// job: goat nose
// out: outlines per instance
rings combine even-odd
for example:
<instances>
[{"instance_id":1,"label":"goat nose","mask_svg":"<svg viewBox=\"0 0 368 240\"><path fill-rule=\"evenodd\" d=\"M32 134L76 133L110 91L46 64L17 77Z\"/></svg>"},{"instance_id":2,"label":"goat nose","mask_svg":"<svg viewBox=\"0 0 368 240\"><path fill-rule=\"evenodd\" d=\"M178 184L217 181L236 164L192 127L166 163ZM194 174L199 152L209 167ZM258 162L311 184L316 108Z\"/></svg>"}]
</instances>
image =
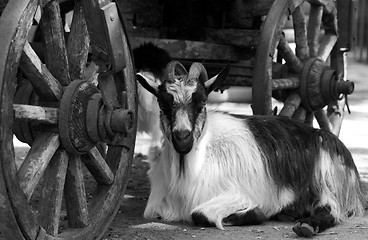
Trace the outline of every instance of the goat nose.
<instances>
[{"instance_id":1,"label":"goat nose","mask_svg":"<svg viewBox=\"0 0 368 240\"><path fill-rule=\"evenodd\" d=\"M178 131L174 132L174 136L177 140L181 141L179 140L183 140L189 137L190 135L190 131L185 130L183 131Z\"/></svg>"}]
</instances>

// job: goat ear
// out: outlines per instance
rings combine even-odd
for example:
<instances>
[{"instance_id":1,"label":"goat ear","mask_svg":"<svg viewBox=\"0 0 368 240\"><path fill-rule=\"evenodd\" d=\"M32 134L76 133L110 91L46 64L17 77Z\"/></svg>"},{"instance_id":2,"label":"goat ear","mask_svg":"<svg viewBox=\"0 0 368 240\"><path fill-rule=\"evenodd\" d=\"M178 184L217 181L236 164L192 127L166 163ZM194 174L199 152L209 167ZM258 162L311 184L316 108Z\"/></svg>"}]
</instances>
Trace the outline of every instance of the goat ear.
<instances>
[{"instance_id":1,"label":"goat ear","mask_svg":"<svg viewBox=\"0 0 368 240\"><path fill-rule=\"evenodd\" d=\"M151 74L144 72L138 72L136 75L136 77L138 81L146 90L150 92L155 96L157 97L158 93L158 88L159 84L155 82L155 77Z\"/></svg>"},{"instance_id":2,"label":"goat ear","mask_svg":"<svg viewBox=\"0 0 368 240\"><path fill-rule=\"evenodd\" d=\"M228 64L216 75L204 83L207 90L207 95L208 95L213 91L216 89L217 89L223 85L226 80L228 75L230 71L230 64Z\"/></svg>"}]
</instances>

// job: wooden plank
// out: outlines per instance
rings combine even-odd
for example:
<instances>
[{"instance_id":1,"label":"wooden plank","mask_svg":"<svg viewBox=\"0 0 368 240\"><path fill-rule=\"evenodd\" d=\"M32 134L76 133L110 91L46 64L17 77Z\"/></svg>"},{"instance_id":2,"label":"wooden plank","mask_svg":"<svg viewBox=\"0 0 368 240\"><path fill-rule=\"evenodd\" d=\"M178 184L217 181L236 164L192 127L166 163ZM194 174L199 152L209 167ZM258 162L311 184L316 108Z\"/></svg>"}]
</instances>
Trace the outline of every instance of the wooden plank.
<instances>
[{"instance_id":1,"label":"wooden plank","mask_svg":"<svg viewBox=\"0 0 368 240\"><path fill-rule=\"evenodd\" d=\"M171 57L177 59L190 59L197 60L195 59L212 60L221 60L225 61L236 62L239 60L238 51L233 46L217 44L203 42L182 40L166 39L142 38L138 37L134 37L130 39L131 47L134 49L147 42L151 42L159 47L163 48L169 52Z\"/></svg>"},{"instance_id":2,"label":"wooden plank","mask_svg":"<svg viewBox=\"0 0 368 240\"><path fill-rule=\"evenodd\" d=\"M29 105L17 104L13 104L14 116L15 119L34 120L39 122L42 123L57 124L58 123L59 111L57 108L45 107Z\"/></svg>"},{"instance_id":3,"label":"wooden plank","mask_svg":"<svg viewBox=\"0 0 368 240\"><path fill-rule=\"evenodd\" d=\"M37 136L23 163L20 168L18 172L18 177L20 186L28 200L30 199L35 189L52 157L59 146L60 145L59 136L57 133L42 133Z\"/></svg>"},{"instance_id":4,"label":"wooden plank","mask_svg":"<svg viewBox=\"0 0 368 240\"><path fill-rule=\"evenodd\" d=\"M53 76L47 68L41 61L31 46L27 41L23 49L23 52L20 63L20 67L22 71L26 76L29 81L31 82L34 89L40 98L44 97L51 101L55 101L60 100L62 93L62 89L60 84L57 79Z\"/></svg>"},{"instance_id":5,"label":"wooden plank","mask_svg":"<svg viewBox=\"0 0 368 240\"><path fill-rule=\"evenodd\" d=\"M62 203L64 186L68 163L68 157L66 151L60 149L56 151L56 152L49 163L43 178L43 185L41 194L41 198L39 210L39 215L38 219L41 226L45 229L47 233L53 236L57 236L60 219L61 207Z\"/></svg>"},{"instance_id":6,"label":"wooden plank","mask_svg":"<svg viewBox=\"0 0 368 240\"><path fill-rule=\"evenodd\" d=\"M83 171L81 160L79 155L75 155L69 154L69 164L68 164L66 180L64 191L65 201L68 219L68 226L72 228L77 228L84 227L88 225L88 209L84 182Z\"/></svg>"},{"instance_id":7,"label":"wooden plank","mask_svg":"<svg viewBox=\"0 0 368 240\"><path fill-rule=\"evenodd\" d=\"M72 79L84 79L84 74L88 55L89 47L90 42L86 23L83 14L81 1L76 1L76 4L74 8L72 24L71 25L71 30L68 38L67 49L67 53L69 61L69 72Z\"/></svg>"},{"instance_id":8,"label":"wooden plank","mask_svg":"<svg viewBox=\"0 0 368 240\"><path fill-rule=\"evenodd\" d=\"M47 67L54 77L58 79L61 85L65 86L69 84L70 80L68 61L66 52L66 48L64 36L64 32L63 28L62 21L60 14L60 10L59 3L55 0L48 2L43 9L43 13L41 21L41 25L43 33L46 50L46 65Z\"/></svg>"},{"instance_id":9,"label":"wooden plank","mask_svg":"<svg viewBox=\"0 0 368 240\"><path fill-rule=\"evenodd\" d=\"M83 162L89 171L98 183L105 185L110 185L114 180L114 174L97 148L98 147L93 147L93 148L89 150L88 155L89 153L90 158L82 158Z\"/></svg>"}]
</instances>

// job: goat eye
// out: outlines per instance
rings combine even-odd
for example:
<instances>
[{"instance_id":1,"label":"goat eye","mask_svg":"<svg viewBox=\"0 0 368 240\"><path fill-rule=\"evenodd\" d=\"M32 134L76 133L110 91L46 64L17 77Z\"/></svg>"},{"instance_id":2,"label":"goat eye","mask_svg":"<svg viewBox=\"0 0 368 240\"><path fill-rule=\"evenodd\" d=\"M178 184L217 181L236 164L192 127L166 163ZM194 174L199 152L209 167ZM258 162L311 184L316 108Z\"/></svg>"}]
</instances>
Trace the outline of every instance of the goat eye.
<instances>
[{"instance_id":1,"label":"goat eye","mask_svg":"<svg viewBox=\"0 0 368 240\"><path fill-rule=\"evenodd\" d=\"M158 99L159 105L161 109L166 116L171 116L173 105L173 96L170 94L165 93L161 95L160 96Z\"/></svg>"}]
</instances>

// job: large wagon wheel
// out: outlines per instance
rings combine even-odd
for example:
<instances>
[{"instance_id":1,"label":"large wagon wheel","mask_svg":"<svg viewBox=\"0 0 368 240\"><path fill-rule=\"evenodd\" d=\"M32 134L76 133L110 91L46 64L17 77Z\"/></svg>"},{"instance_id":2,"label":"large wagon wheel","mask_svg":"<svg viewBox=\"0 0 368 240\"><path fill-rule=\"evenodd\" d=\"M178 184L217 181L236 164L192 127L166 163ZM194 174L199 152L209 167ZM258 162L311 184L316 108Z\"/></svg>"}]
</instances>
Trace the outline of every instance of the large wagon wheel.
<instances>
[{"instance_id":1,"label":"large wagon wheel","mask_svg":"<svg viewBox=\"0 0 368 240\"><path fill-rule=\"evenodd\" d=\"M345 63L344 52L339 50L338 43L337 9L334 0L311 0L307 1L299 0L279 0L274 2L270 9L262 28L259 45L257 49L254 72L253 91L253 114L268 115L272 114L272 96L284 102L283 106L279 114L297 119L312 125L314 115L321 128L328 130L338 135L340 130L345 104L344 95L352 93L354 87L353 83L344 80L344 67ZM295 54L283 32L284 26L288 18L293 24L295 47ZM309 16L302 11L309 6Z\"/></svg>"},{"instance_id":2,"label":"large wagon wheel","mask_svg":"<svg viewBox=\"0 0 368 240\"><path fill-rule=\"evenodd\" d=\"M0 128L1 135L0 150L0 230L7 239L99 239L115 215L126 188L133 157L136 132L136 92L135 77L129 45L114 3L103 1L104 7L98 6L99 1L76 1L70 34L66 42L58 1L19 0L9 1L0 19L1 44L0 49ZM18 168L13 143L13 130L17 137L31 146L29 152ZM95 58L103 72L99 74L97 87L87 76L86 71L88 54ZM41 44L26 41L31 25L38 22L41 27L43 38ZM93 26L91 18L107 22L115 28L114 32L100 32L98 40L92 32L98 30L99 25ZM113 47L107 50L121 49L112 57L101 56L103 47L96 49L101 42ZM83 14L82 8L97 12L85 18ZM119 34L111 45L109 37L114 33ZM102 11L108 12L106 20L99 17ZM94 4L95 8L89 6Z\"/></svg>"}]
</instances>

